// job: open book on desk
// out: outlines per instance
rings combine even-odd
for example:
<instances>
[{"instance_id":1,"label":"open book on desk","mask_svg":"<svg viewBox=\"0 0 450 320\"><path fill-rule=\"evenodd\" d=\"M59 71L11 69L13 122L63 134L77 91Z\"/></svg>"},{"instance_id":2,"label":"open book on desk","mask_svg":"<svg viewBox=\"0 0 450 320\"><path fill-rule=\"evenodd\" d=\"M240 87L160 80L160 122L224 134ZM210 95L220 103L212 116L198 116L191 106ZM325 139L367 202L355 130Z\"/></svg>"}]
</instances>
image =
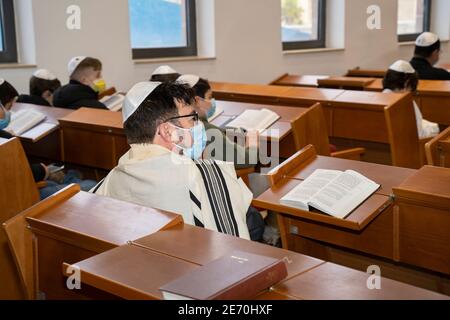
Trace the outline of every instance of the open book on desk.
<instances>
[{"instance_id":1,"label":"open book on desk","mask_svg":"<svg viewBox=\"0 0 450 320\"><path fill-rule=\"evenodd\" d=\"M117 93L110 96L106 96L99 100L110 110L113 111L120 111L122 108L125 97L123 94Z\"/></svg>"},{"instance_id":2,"label":"open book on desk","mask_svg":"<svg viewBox=\"0 0 450 320\"><path fill-rule=\"evenodd\" d=\"M237 129L241 128L247 130L255 130L261 132L267 129L280 119L280 116L274 112L268 109L262 108L264 109L256 110L250 109L246 110L241 114L225 125L228 128L232 128Z\"/></svg>"},{"instance_id":3,"label":"open book on desk","mask_svg":"<svg viewBox=\"0 0 450 320\"><path fill-rule=\"evenodd\" d=\"M44 122L47 117L43 114L34 110L22 110L13 113L11 117L11 121L9 126L4 130L15 136L33 141L34 142L40 139L58 128L58 124L52 123L48 123Z\"/></svg>"},{"instance_id":4,"label":"open book on desk","mask_svg":"<svg viewBox=\"0 0 450 320\"><path fill-rule=\"evenodd\" d=\"M348 170L344 172L335 170L324 170L318 169L310 176L280 200L282 204L298 208L307 211L312 207L322 212L335 217L343 219L347 216L368 198L380 188L380 185L352 170Z\"/></svg>"}]
</instances>

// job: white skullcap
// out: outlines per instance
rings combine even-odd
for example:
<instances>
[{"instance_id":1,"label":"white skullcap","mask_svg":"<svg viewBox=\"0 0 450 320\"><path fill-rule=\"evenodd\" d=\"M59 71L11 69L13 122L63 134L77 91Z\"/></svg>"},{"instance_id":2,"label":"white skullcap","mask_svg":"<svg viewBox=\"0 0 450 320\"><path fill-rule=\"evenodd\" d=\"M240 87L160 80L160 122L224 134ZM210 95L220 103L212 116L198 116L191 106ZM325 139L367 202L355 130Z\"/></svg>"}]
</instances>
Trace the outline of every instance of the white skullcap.
<instances>
[{"instance_id":1,"label":"white skullcap","mask_svg":"<svg viewBox=\"0 0 450 320\"><path fill-rule=\"evenodd\" d=\"M6 81L4 79L0 78L0 85L1 85Z\"/></svg>"},{"instance_id":2,"label":"white skullcap","mask_svg":"<svg viewBox=\"0 0 450 320\"><path fill-rule=\"evenodd\" d=\"M84 61L87 57L85 56L76 56L78 57L74 57L69 61L68 66L69 77L73 75L74 72L83 60Z\"/></svg>"},{"instance_id":3,"label":"white skullcap","mask_svg":"<svg viewBox=\"0 0 450 320\"><path fill-rule=\"evenodd\" d=\"M403 73L412 74L416 72L415 70L409 62L403 60L399 60L397 61L389 67L389 69L394 71Z\"/></svg>"},{"instance_id":4,"label":"white skullcap","mask_svg":"<svg viewBox=\"0 0 450 320\"><path fill-rule=\"evenodd\" d=\"M416 42L416 46L421 47L428 47L434 45L439 39L438 35L435 34L430 32L424 32L417 38Z\"/></svg>"},{"instance_id":5,"label":"white skullcap","mask_svg":"<svg viewBox=\"0 0 450 320\"><path fill-rule=\"evenodd\" d=\"M177 83L186 84L190 86L192 88L199 82L200 78L199 76L195 75L181 75L176 81Z\"/></svg>"},{"instance_id":6,"label":"white skullcap","mask_svg":"<svg viewBox=\"0 0 450 320\"><path fill-rule=\"evenodd\" d=\"M152 74L152 76L155 75L175 74L177 74L177 71L172 68L171 67L167 65L165 65L158 67Z\"/></svg>"},{"instance_id":7,"label":"white skullcap","mask_svg":"<svg viewBox=\"0 0 450 320\"><path fill-rule=\"evenodd\" d=\"M44 69L40 69L36 71L33 74L34 77L45 80L52 81L57 79L57 77L48 70Z\"/></svg>"},{"instance_id":8,"label":"white skullcap","mask_svg":"<svg viewBox=\"0 0 450 320\"><path fill-rule=\"evenodd\" d=\"M139 107L145 100L162 82L141 82L134 85L128 92L125 98L122 109L123 119L124 124L128 119Z\"/></svg>"}]
</instances>

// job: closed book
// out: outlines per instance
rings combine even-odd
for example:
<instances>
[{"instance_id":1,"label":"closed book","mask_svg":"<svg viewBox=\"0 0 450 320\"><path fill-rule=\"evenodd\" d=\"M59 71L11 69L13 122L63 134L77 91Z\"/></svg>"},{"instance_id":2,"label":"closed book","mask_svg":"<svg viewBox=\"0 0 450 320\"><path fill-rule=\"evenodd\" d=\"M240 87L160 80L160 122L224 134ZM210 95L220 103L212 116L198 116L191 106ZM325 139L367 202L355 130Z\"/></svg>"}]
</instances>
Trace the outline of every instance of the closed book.
<instances>
[{"instance_id":1,"label":"closed book","mask_svg":"<svg viewBox=\"0 0 450 320\"><path fill-rule=\"evenodd\" d=\"M159 288L165 300L247 300L253 298L263 291L278 283L287 277L287 269L285 261L264 256L239 251L235 251L194 270Z\"/></svg>"}]
</instances>

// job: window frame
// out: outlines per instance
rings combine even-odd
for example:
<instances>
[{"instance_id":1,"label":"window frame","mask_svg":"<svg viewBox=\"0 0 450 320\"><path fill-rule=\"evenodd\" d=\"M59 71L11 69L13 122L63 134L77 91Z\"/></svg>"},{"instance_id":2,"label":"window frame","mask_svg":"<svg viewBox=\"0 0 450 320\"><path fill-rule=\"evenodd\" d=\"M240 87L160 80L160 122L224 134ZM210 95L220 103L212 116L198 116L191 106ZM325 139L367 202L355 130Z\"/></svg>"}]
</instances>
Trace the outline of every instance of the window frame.
<instances>
[{"instance_id":1,"label":"window frame","mask_svg":"<svg viewBox=\"0 0 450 320\"><path fill-rule=\"evenodd\" d=\"M196 0L186 0L186 24L187 36L186 34L187 45L183 47L155 48L132 48L132 56L134 60L144 59L167 58L180 57L197 56L198 52L197 45L196 6Z\"/></svg>"},{"instance_id":2,"label":"window frame","mask_svg":"<svg viewBox=\"0 0 450 320\"><path fill-rule=\"evenodd\" d=\"M310 49L314 49L325 48L326 46L326 0L319 0L318 7L318 39L316 40L303 41L287 42L283 41L282 43L283 47L283 51L288 51Z\"/></svg>"},{"instance_id":3,"label":"window frame","mask_svg":"<svg viewBox=\"0 0 450 320\"><path fill-rule=\"evenodd\" d=\"M432 4L432 0L424 0L424 16L423 31L421 32L429 32L431 28L431 20ZM398 34L398 41L401 42L412 42L416 40L417 38L421 33L415 33L411 34L401 34L403 35ZM398 16L397 18L397 27L398 25ZM398 0L397 3L398 5Z\"/></svg>"},{"instance_id":4,"label":"window frame","mask_svg":"<svg viewBox=\"0 0 450 320\"><path fill-rule=\"evenodd\" d=\"M18 61L17 45L16 38L15 13L14 10L14 0L0 0L0 12L1 18L0 23L2 23L3 39L3 51L0 51L0 63L17 63Z\"/></svg>"}]
</instances>

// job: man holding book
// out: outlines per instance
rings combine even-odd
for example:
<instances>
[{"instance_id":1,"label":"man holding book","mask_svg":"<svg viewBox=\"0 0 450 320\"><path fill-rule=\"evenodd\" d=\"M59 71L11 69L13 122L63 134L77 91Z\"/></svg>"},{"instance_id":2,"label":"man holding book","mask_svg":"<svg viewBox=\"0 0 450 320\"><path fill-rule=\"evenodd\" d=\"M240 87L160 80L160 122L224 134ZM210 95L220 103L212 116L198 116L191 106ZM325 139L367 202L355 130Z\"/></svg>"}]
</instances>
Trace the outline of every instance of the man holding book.
<instances>
[{"instance_id":1,"label":"man holding book","mask_svg":"<svg viewBox=\"0 0 450 320\"><path fill-rule=\"evenodd\" d=\"M125 131L131 150L121 158L118 165L96 189L95 193L182 215L186 223L202 227L246 239L260 240L264 229L264 221L257 226L250 226L252 237L247 226L247 219L259 214L250 207L253 196L242 180L237 178L233 164L210 160L199 160L206 145L206 136L204 127L193 108L194 96L192 89L185 85L176 83L143 82L135 85L127 94L122 111Z\"/></svg>"},{"instance_id":2,"label":"man holding book","mask_svg":"<svg viewBox=\"0 0 450 320\"><path fill-rule=\"evenodd\" d=\"M182 75L176 81L190 86L194 90L195 98L194 108L199 115L206 129L207 135L207 146L204 153L204 158L233 162L236 169L243 169L255 167L258 163L258 152L259 136L257 131L253 130L245 133L227 130L216 126L211 122L224 111L218 108L215 100L212 96L212 90L207 80L201 78L195 75ZM237 143L233 141L233 137L242 138Z\"/></svg>"}]
</instances>

